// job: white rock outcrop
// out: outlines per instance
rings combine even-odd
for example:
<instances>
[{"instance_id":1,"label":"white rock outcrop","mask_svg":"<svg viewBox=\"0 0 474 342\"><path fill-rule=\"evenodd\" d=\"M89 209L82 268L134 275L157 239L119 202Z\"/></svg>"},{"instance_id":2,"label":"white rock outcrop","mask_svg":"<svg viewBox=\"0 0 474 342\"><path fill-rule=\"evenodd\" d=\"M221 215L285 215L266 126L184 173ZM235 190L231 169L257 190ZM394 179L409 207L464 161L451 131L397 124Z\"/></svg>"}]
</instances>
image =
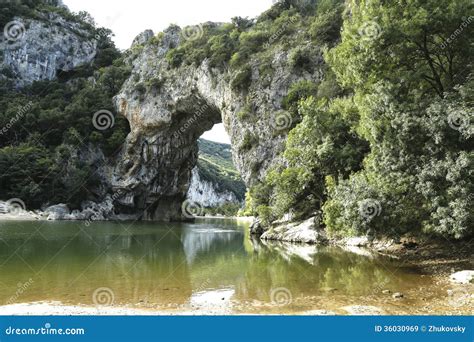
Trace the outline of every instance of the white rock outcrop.
<instances>
[{"instance_id":1,"label":"white rock outcrop","mask_svg":"<svg viewBox=\"0 0 474 342\"><path fill-rule=\"evenodd\" d=\"M234 193L229 191L222 191L219 189L219 185L205 180L200 177L199 172L196 166L192 171L191 181L189 189L187 193L187 199L193 202L199 203L201 205L205 207L216 207L222 205L226 203L240 203L238 199Z\"/></svg>"},{"instance_id":2,"label":"white rock outcrop","mask_svg":"<svg viewBox=\"0 0 474 342\"><path fill-rule=\"evenodd\" d=\"M473 282L474 280L474 270L464 270L452 274L450 277L450 280L455 283L464 284L469 284Z\"/></svg>"},{"instance_id":3,"label":"white rock outcrop","mask_svg":"<svg viewBox=\"0 0 474 342\"><path fill-rule=\"evenodd\" d=\"M323 243L327 241L327 237L325 231L319 225L316 218L312 217L302 222L290 223L281 223L264 232L260 239L265 240L275 240L293 242L299 242L315 244L318 243Z\"/></svg>"},{"instance_id":4,"label":"white rock outcrop","mask_svg":"<svg viewBox=\"0 0 474 342\"><path fill-rule=\"evenodd\" d=\"M70 214L70 210L66 204L56 204L45 209L44 212L47 216L47 220L65 220L68 215Z\"/></svg>"}]
</instances>

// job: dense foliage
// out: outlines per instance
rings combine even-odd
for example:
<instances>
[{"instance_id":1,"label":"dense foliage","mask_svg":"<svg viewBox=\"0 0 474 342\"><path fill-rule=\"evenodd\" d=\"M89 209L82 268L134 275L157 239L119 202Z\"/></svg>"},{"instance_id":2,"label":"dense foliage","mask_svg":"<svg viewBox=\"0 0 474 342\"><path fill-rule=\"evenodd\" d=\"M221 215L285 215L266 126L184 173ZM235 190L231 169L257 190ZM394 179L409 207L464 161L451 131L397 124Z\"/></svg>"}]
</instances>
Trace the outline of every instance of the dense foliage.
<instances>
[{"instance_id":1,"label":"dense foliage","mask_svg":"<svg viewBox=\"0 0 474 342\"><path fill-rule=\"evenodd\" d=\"M329 232L335 235L385 234L397 235L407 232L437 234L453 239L473 235L474 220L472 211L473 185L472 112L474 97L474 77L472 71L472 58L474 51L472 17L465 17L466 13L472 13L473 4L469 1L410 0L394 2L375 1L349 1L343 15L342 37L338 45L326 51L325 58L331 68L314 95L309 94L297 99L296 109L303 119L290 133L284 155L286 161L270 172L265 181L251 189L247 196L247 213L257 213L268 223L289 213L296 219L316 215L321 217ZM312 19L316 24L324 20L317 14Z\"/></svg>"},{"instance_id":2,"label":"dense foliage","mask_svg":"<svg viewBox=\"0 0 474 342\"><path fill-rule=\"evenodd\" d=\"M269 59L273 56L269 44L278 42L286 50L291 50L291 64L296 69L304 70L308 66L314 52L311 48L301 46L302 43L312 41L317 46L331 45L339 35L342 6L342 0L324 0L320 1L310 0L283 0L277 2L272 8L254 20L240 17L233 18L231 23L222 24L206 23L198 27L187 27L182 35L186 37L188 29L193 39L184 39L180 45L168 52L167 59L174 68L183 65L200 65L206 58L211 67L222 68L231 68L234 72L231 84L235 89L248 87L252 61L257 61L261 63L262 67L260 71L264 75L272 70L268 69ZM320 21L313 21L316 12Z\"/></svg>"},{"instance_id":3,"label":"dense foliage","mask_svg":"<svg viewBox=\"0 0 474 342\"><path fill-rule=\"evenodd\" d=\"M102 109L114 113L112 98L118 91L130 72L123 62L121 54L115 47L110 38L110 30L96 28L88 15L83 14L73 15L64 9L46 5L42 2L30 1L18 6L15 13L27 16L39 15L40 11L53 9L59 13L67 13L90 29L91 36L98 40L98 53L91 65L87 65L68 73L61 72L56 80L36 82L20 90L16 89L10 75L0 81L0 127L4 127L0 133L0 184L2 199L21 198L30 209L37 208L42 204L65 202L74 207L79 205L80 201L92 196L90 189L99 182L92 166L86 155L102 151L106 157L113 156L124 140L129 130L128 123L124 118L116 117L114 127L103 131L96 129L93 124L93 115ZM6 16L8 12L1 12Z\"/></svg>"}]
</instances>

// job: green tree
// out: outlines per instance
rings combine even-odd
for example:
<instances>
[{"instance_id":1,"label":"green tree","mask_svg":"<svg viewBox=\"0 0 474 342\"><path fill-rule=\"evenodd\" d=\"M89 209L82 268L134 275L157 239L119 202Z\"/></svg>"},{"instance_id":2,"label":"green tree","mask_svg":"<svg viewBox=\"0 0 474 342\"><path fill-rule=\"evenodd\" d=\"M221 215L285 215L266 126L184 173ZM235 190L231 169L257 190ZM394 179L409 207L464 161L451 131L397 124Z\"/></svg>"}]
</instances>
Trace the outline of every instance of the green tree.
<instances>
[{"instance_id":1,"label":"green tree","mask_svg":"<svg viewBox=\"0 0 474 342\"><path fill-rule=\"evenodd\" d=\"M472 81L468 74L472 71L472 28L463 24L463 16L474 8L470 1L451 1L445 2L413 0L404 2L363 1L350 3L350 13L345 16L341 43L327 53L327 58L343 86L353 91L358 121L355 125L356 131L370 143L370 153L365 160L363 169L344 180L328 179L327 186L330 200L324 205L325 223L333 233L356 234L372 233L399 234L406 232L420 232L442 234L446 237L460 238L473 235L473 218L470 210L468 193L472 192L472 177L468 171L472 166L472 113ZM447 40L456 32L456 39ZM369 216L367 208L375 210Z\"/></svg>"}]
</instances>

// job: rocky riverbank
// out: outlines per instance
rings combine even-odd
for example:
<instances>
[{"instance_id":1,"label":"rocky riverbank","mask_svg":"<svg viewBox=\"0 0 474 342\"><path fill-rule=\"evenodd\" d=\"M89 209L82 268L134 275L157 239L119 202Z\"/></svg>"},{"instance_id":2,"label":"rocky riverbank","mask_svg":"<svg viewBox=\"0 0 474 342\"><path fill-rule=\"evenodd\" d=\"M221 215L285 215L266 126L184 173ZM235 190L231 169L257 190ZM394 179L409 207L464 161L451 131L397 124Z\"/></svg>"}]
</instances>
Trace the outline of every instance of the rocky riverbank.
<instances>
[{"instance_id":1,"label":"rocky riverbank","mask_svg":"<svg viewBox=\"0 0 474 342\"><path fill-rule=\"evenodd\" d=\"M472 254L474 247L474 240L467 239L456 241L440 237L426 236L418 236L407 234L398 238L380 237L376 238L365 236L338 238L329 236L324 228L320 226L316 217L313 217L301 222L292 222L278 221L273 223L271 227L265 229L257 218L250 226L250 233L264 240L272 240L321 245L335 245L358 253L371 254L371 253L385 255L398 260L408 267L415 266L427 274L440 276L444 278L457 279L459 284L471 284L474 273L474 261Z\"/></svg>"},{"instance_id":2,"label":"rocky riverbank","mask_svg":"<svg viewBox=\"0 0 474 342\"><path fill-rule=\"evenodd\" d=\"M51 220L49 221L61 220L102 221L110 219L124 220L137 218L124 215L115 215L113 211L114 207L112 198L108 197L103 202L99 203L88 201L82 202L81 209L72 210L65 204L58 204L45 207L41 210L33 210L29 211L24 209L24 204L20 203L13 204L8 202L0 202L0 220Z\"/></svg>"}]
</instances>

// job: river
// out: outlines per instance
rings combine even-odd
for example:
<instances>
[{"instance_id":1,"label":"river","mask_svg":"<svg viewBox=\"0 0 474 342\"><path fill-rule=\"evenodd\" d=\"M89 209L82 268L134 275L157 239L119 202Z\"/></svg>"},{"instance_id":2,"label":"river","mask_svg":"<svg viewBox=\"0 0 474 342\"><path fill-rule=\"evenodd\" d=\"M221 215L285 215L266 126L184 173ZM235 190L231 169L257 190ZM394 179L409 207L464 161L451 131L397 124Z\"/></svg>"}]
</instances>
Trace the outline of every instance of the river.
<instances>
[{"instance_id":1,"label":"river","mask_svg":"<svg viewBox=\"0 0 474 342\"><path fill-rule=\"evenodd\" d=\"M446 296L448 284L389 258L377 257L362 249L345 250L337 247L324 247L274 242L262 242L248 236L248 224L231 219L200 219L191 224L178 223L124 222L58 222L47 221L25 222L0 222L0 304L43 302L59 302L63 305L99 306L104 305L174 313L185 312L209 314L290 314L326 313L347 314L356 311L371 313L376 309L385 314L419 314L464 312L461 299ZM403 293L403 298L392 298L395 292Z\"/></svg>"}]
</instances>

